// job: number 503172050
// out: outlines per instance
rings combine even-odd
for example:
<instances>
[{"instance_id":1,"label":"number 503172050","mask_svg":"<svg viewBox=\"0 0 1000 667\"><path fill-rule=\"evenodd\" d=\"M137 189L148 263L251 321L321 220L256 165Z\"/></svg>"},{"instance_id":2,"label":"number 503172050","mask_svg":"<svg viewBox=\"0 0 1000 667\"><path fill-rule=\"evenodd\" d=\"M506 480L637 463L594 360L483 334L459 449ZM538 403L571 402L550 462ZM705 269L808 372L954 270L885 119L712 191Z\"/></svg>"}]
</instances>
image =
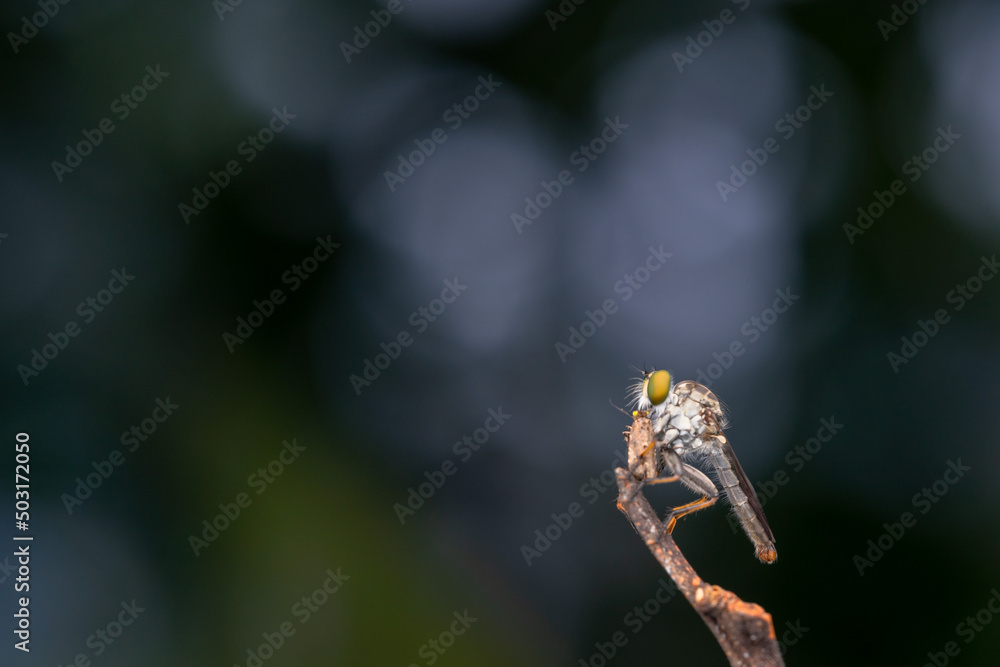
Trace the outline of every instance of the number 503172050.
<instances>
[{"instance_id":1,"label":"number 503172050","mask_svg":"<svg viewBox=\"0 0 1000 667\"><path fill-rule=\"evenodd\" d=\"M16 522L27 522L29 518L29 464L30 460L29 451L29 436L25 433L17 433L16 438L15 452L16 450L15 487L16 512L15 517Z\"/></svg>"}]
</instances>

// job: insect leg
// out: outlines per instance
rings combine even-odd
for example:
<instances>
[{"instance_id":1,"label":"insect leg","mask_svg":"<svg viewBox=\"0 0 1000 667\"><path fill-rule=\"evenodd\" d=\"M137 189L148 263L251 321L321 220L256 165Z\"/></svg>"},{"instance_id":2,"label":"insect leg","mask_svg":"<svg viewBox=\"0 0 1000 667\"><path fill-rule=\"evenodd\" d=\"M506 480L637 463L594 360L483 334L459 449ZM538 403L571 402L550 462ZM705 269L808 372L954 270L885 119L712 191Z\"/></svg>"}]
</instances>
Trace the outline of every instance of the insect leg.
<instances>
[{"instance_id":1,"label":"insect leg","mask_svg":"<svg viewBox=\"0 0 1000 667\"><path fill-rule=\"evenodd\" d=\"M711 479L698 469L683 462L678 454L672 450L666 448L663 452L663 459L674 475L684 486L696 493L701 494L701 498L672 509L665 527L666 533L672 533L678 519L695 512L711 506L718 501L719 491Z\"/></svg>"}]
</instances>

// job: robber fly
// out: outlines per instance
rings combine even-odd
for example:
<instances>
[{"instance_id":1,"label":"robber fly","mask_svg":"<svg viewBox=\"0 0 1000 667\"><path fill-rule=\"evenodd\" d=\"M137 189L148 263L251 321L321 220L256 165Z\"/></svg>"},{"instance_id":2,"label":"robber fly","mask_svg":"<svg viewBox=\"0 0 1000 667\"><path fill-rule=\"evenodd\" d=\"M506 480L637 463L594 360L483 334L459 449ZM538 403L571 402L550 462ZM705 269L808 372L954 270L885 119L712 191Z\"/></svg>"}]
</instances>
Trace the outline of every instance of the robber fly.
<instances>
[{"instance_id":1,"label":"robber fly","mask_svg":"<svg viewBox=\"0 0 1000 667\"><path fill-rule=\"evenodd\" d=\"M679 481L684 486L701 495L699 499L673 509L666 526L667 532L672 532L679 518L715 504L720 491L708 476L683 460L707 460L714 472L745 532L754 545L756 558L768 564L776 560L775 541L758 498L722 431L729 424L724 409L714 393L700 383L685 381L674 384L670 373L662 369L645 372L630 389L629 394L638 410L648 415L652 423L652 440L642 452L637 453L630 465L634 473L647 484Z\"/></svg>"}]
</instances>

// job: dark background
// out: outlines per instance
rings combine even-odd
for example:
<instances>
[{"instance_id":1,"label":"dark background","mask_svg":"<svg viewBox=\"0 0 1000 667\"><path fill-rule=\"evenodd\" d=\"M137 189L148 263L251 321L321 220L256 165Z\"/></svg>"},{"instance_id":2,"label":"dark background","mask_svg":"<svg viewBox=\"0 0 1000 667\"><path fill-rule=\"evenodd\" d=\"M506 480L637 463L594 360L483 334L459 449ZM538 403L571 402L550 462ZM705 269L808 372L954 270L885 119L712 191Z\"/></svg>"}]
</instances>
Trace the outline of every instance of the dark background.
<instances>
[{"instance_id":1,"label":"dark background","mask_svg":"<svg viewBox=\"0 0 1000 667\"><path fill-rule=\"evenodd\" d=\"M723 504L680 522L674 538L701 576L770 611L790 665L921 665L955 641L951 665L993 665L1000 650L1000 619L972 633L959 623L1000 599L997 492L1000 282L976 283L977 270L998 251L1000 152L1000 6L987 2L903 3L913 16L884 2L564 2L565 21L551 22L558 3L402 0L402 10L347 62L342 48L382 5L246 0L227 11L207 0L166 5L70 0L25 42L11 43L39 4L4 2L0 123L0 318L3 434L0 604L3 665L70 665L79 653L96 665L241 665L286 620L297 630L264 665L428 665L428 648L465 611L476 620L435 665L602 665L598 645L624 630L627 641L606 664L723 665L724 656L694 611L677 595L637 629L631 611L654 596L664 575L617 508L614 490L591 491L624 447L626 392L641 366L667 368L680 380L706 373L733 416L729 438L764 502L780 555L773 567L758 563L745 536L732 530ZM14 443L19 431L30 435L31 654L14 650ZM724 202L717 187L771 136L779 148ZM564 171L574 178L533 222L518 229L511 217ZM132 452L119 439L167 398L180 407ZM292 607L338 569L350 579L303 623ZM318 237L341 245L295 291L281 277L315 250ZM196 555L191 540L242 492L252 503ZM77 308L123 269L136 278L88 323ZM392 190L385 176L439 127L447 138ZM223 339L277 288L286 299L239 345ZM187 222L180 210L233 159L241 171ZM53 169L104 117L115 126L70 173ZM158 65L167 74L123 120L111 105ZM295 115L250 163L239 145L267 126L275 108ZM80 329L35 376L19 370L72 320ZM573 153L600 136L608 120L628 125L583 172ZM898 180L905 190L862 235L845 230ZM124 461L70 512L66 500L116 449ZM833 93L790 137L775 125L808 101L812 86ZM264 488L249 479L293 440L305 450ZM660 247L671 255L628 300L619 284ZM133 601L144 610L110 645L87 643ZM468 287L420 332L419 310L441 295L446 279ZM499 84L456 128L444 115L475 92L481 77ZM511 416L476 452L454 444L484 426L491 408ZM960 135L924 172L905 167L939 137L939 128ZM558 352L608 298L612 307L578 350ZM843 426L809 461L797 457L826 419ZM401 523L398 507L429 478L444 483ZM970 469L924 505L919 496L959 461ZM659 509L691 499L681 488L649 493ZM368 386L351 384L367 361L388 364ZM548 528L573 502L583 510L567 529ZM913 336L941 308L946 319L931 337ZM796 297L784 314L769 313L778 290ZM898 539L884 536L906 511L915 518ZM857 564L880 538L888 549L868 567ZM956 286L981 289L958 310ZM903 337L922 345L902 364ZM679 70L674 53L697 54Z\"/></svg>"}]
</instances>

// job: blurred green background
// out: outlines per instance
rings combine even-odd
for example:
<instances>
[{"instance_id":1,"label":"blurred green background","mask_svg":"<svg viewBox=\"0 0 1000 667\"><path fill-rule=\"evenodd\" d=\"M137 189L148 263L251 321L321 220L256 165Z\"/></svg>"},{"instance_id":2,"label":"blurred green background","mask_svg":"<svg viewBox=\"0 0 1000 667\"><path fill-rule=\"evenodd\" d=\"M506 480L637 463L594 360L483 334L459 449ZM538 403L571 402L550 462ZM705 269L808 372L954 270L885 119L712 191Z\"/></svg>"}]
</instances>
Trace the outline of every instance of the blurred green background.
<instances>
[{"instance_id":1,"label":"blurred green background","mask_svg":"<svg viewBox=\"0 0 1000 667\"><path fill-rule=\"evenodd\" d=\"M5 458L0 489L8 518L0 542L0 611L7 620L3 665L501 665L726 664L708 629L680 596L656 602L664 575L617 507L608 472L624 449L626 391L642 366L709 383L732 413L730 440L764 504L780 553L774 566L762 566L721 505L681 521L674 537L699 574L770 611L789 665L995 664L1000 651L998 436L1000 281L993 281L1000 228L1000 6L989 2L713 2L393 0L390 4L205 0L164 5L40 0L3 3L0 127L0 321ZM14 443L18 432L30 437L30 655L15 649ZM648 495L660 509L691 499L683 489L657 488Z\"/></svg>"}]
</instances>

